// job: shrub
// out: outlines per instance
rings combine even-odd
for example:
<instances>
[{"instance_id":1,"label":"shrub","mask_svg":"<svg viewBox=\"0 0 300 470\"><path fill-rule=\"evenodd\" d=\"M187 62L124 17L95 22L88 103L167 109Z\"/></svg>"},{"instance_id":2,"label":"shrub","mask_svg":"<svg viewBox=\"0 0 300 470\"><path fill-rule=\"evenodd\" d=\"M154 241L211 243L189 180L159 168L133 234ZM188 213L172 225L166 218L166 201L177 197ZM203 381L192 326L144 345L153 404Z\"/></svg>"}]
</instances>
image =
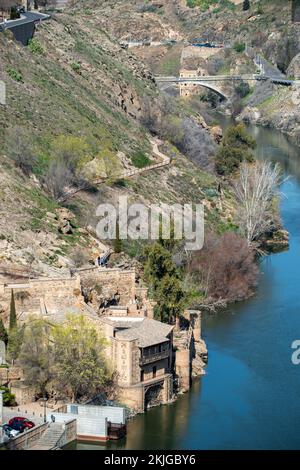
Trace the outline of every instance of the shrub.
<instances>
[{"instance_id":1,"label":"shrub","mask_svg":"<svg viewBox=\"0 0 300 470\"><path fill-rule=\"evenodd\" d=\"M151 162L149 158L146 154L141 151L137 151L132 155L131 160L134 166L138 168L143 168L151 164Z\"/></svg>"},{"instance_id":2,"label":"shrub","mask_svg":"<svg viewBox=\"0 0 300 470\"><path fill-rule=\"evenodd\" d=\"M220 146L216 156L216 170L218 174L226 176L230 175L238 169L242 161L253 162L253 155L252 150L255 148L256 144L255 140L246 132L246 128L243 124L239 124L236 126L232 126L228 128L224 136L221 146Z\"/></svg>"},{"instance_id":3,"label":"shrub","mask_svg":"<svg viewBox=\"0 0 300 470\"><path fill-rule=\"evenodd\" d=\"M256 284L259 271L258 267L255 261L255 254L249 247L246 240L242 238L234 232L226 232L219 238L211 234L207 236L204 246L202 250L194 254L189 266L189 271L195 274L201 288L206 293L208 297L215 300L240 301L249 297L253 293L253 288Z\"/></svg>"},{"instance_id":4,"label":"shrub","mask_svg":"<svg viewBox=\"0 0 300 470\"><path fill-rule=\"evenodd\" d=\"M72 68L76 73L81 74L81 64L80 64L76 62L72 62L71 65Z\"/></svg>"},{"instance_id":5,"label":"shrub","mask_svg":"<svg viewBox=\"0 0 300 470\"><path fill-rule=\"evenodd\" d=\"M38 55L42 55L46 52L45 51L43 47L39 41L37 39L33 38L34 39L30 39L28 43L28 47L31 52Z\"/></svg>"},{"instance_id":6,"label":"shrub","mask_svg":"<svg viewBox=\"0 0 300 470\"><path fill-rule=\"evenodd\" d=\"M14 161L15 165L21 169L25 175L29 175L32 171L37 161L32 142L32 135L26 130L28 129L18 126L9 129L7 133L6 140L6 144L7 152L10 158Z\"/></svg>"},{"instance_id":7,"label":"shrub","mask_svg":"<svg viewBox=\"0 0 300 470\"><path fill-rule=\"evenodd\" d=\"M23 80L22 74L14 69L13 68L9 68L8 67L7 72L10 77L11 78L17 82L22 82Z\"/></svg>"},{"instance_id":8,"label":"shrub","mask_svg":"<svg viewBox=\"0 0 300 470\"><path fill-rule=\"evenodd\" d=\"M246 46L245 43L235 43L233 47L234 49L237 53L241 53L245 51Z\"/></svg>"},{"instance_id":9,"label":"shrub","mask_svg":"<svg viewBox=\"0 0 300 470\"><path fill-rule=\"evenodd\" d=\"M6 406L16 406L16 404L15 395L11 393L8 387L1 386L0 389L0 390L4 392L3 395L3 404Z\"/></svg>"},{"instance_id":10,"label":"shrub","mask_svg":"<svg viewBox=\"0 0 300 470\"><path fill-rule=\"evenodd\" d=\"M243 98L249 94L250 92L250 87L248 83L242 81L236 86L235 90L239 97Z\"/></svg>"}]
</instances>

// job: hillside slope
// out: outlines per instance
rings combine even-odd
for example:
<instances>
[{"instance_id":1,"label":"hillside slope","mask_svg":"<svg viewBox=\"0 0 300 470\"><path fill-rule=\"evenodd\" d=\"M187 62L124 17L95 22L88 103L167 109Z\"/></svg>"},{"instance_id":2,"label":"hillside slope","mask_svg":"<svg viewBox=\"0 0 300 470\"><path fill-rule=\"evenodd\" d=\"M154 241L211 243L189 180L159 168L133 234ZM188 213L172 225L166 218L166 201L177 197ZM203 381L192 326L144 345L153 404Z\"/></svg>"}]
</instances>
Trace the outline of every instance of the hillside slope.
<instances>
[{"instance_id":1,"label":"hillside slope","mask_svg":"<svg viewBox=\"0 0 300 470\"><path fill-rule=\"evenodd\" d=\"M77 15L66 11L39 26L34 40L29 47L25 48L15 42L9 32L0 35L1 75L7 86L7 106L0 106L0 136L1 142L0 219L0 264L16 266L29 266L44 273L55 272L57 268L67 268L76 262L92 261L104 249L95 238L95 209L100 202L117 201L119 194L128 195L130 199L146 202L199 202L207 199L206 193L218 186L216 178L194 164L166 142L163 151L173 159L169 167L129 179L121 179L123 169L147 166L154 158L150 141L151 136L142 123L143 105L146 99L150 100L153 113L160 114L157 104L161 98L150 71L129 51L125 51L100 26L101 13L92 15L87 11ZM111 162L110 177L107 182L77 193L75 197L62 204L52 198L47 189L47 169L52 162L55 145L66 143L71 136L82 140L89 148L84 167L92 181L103 174L103 159ZM27 175L14 165L9 153L12 144L11 140L15 141L20 130L24 129L33 143L36 160L31 173ZM210 196L208 223L220 231L227 220L212 196ZM203 130L209 141L210 137L208 130Z\"/></svg>"}]
</instances>

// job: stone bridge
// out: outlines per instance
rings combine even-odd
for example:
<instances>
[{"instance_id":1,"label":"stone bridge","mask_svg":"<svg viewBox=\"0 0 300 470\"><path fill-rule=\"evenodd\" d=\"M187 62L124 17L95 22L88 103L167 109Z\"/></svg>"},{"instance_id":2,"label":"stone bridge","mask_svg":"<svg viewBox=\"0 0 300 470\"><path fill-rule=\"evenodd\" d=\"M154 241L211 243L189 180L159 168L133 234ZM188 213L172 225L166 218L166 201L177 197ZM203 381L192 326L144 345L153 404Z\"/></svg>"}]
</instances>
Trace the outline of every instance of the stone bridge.
<instances>
[{"instance_id":1,"label":"stone bridge","mask_svg":"<svg viewBox=\"0 0 300 470\"><path fill-rule=\"evenodd\" d=\"M215 92L224 99L229 99L229 98L226 92L226 84L243 81L245 82L270 81L276 85L285 86L300 85L300 80L290 80L283 78L255 74L233 75L205 76L195 76L192 72L191 75L183 77L184 76L177 77L173 76L163 77L155 77L156 82L160 85L160 87L165 89L178 84L180 88L180 95L191 94L194 87L199 86L204 87ZM190 93L185 93L186 89Z\"/></svg>"}]
</instances>

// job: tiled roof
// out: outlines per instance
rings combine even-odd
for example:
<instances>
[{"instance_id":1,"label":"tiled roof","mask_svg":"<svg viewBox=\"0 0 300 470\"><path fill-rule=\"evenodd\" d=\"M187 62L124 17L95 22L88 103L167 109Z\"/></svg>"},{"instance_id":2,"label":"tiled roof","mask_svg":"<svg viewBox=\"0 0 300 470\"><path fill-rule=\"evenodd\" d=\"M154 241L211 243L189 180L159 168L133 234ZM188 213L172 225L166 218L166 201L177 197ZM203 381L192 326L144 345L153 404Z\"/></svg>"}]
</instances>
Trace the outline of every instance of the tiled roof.
<instances>
[{"instance_id":1,"label":"tiled roof","mask_svg":"<svg viewBox=\"0 0 300 470\"><path fill-rule=\"evenodd\" d=\"M117 328L125 328L124 330L116 331L115 336L117 339L134 340L138 340L138 345L143 348L169 341L168 337L169 333L173 330L173 326L155 320L144 318L117 318L107 317L103 320Z\"/></svg>"}]
</instances>

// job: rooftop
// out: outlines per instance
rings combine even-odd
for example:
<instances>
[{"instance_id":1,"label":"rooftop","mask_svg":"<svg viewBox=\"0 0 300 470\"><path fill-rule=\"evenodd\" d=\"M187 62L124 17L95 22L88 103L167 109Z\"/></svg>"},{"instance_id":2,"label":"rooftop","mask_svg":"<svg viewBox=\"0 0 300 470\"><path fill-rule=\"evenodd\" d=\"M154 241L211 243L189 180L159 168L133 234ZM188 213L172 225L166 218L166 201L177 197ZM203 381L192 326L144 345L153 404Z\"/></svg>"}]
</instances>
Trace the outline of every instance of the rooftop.
<instances>
[{"instance_id":1,"label":"rooftop","mask_svg":"<svg viewBox=\"0 0 300 470\"><path fill-rule=\"evenodd\" d=\"M169 341L168 336L173 329L173 326L154 320L146 318L120 317L105 317L100 319L116 328L115 337L119 339L130 340L137 340L139 347L143 348ZM122 330L118 331L118 328L125 328Z\"/></svg>"}]
</instances>

